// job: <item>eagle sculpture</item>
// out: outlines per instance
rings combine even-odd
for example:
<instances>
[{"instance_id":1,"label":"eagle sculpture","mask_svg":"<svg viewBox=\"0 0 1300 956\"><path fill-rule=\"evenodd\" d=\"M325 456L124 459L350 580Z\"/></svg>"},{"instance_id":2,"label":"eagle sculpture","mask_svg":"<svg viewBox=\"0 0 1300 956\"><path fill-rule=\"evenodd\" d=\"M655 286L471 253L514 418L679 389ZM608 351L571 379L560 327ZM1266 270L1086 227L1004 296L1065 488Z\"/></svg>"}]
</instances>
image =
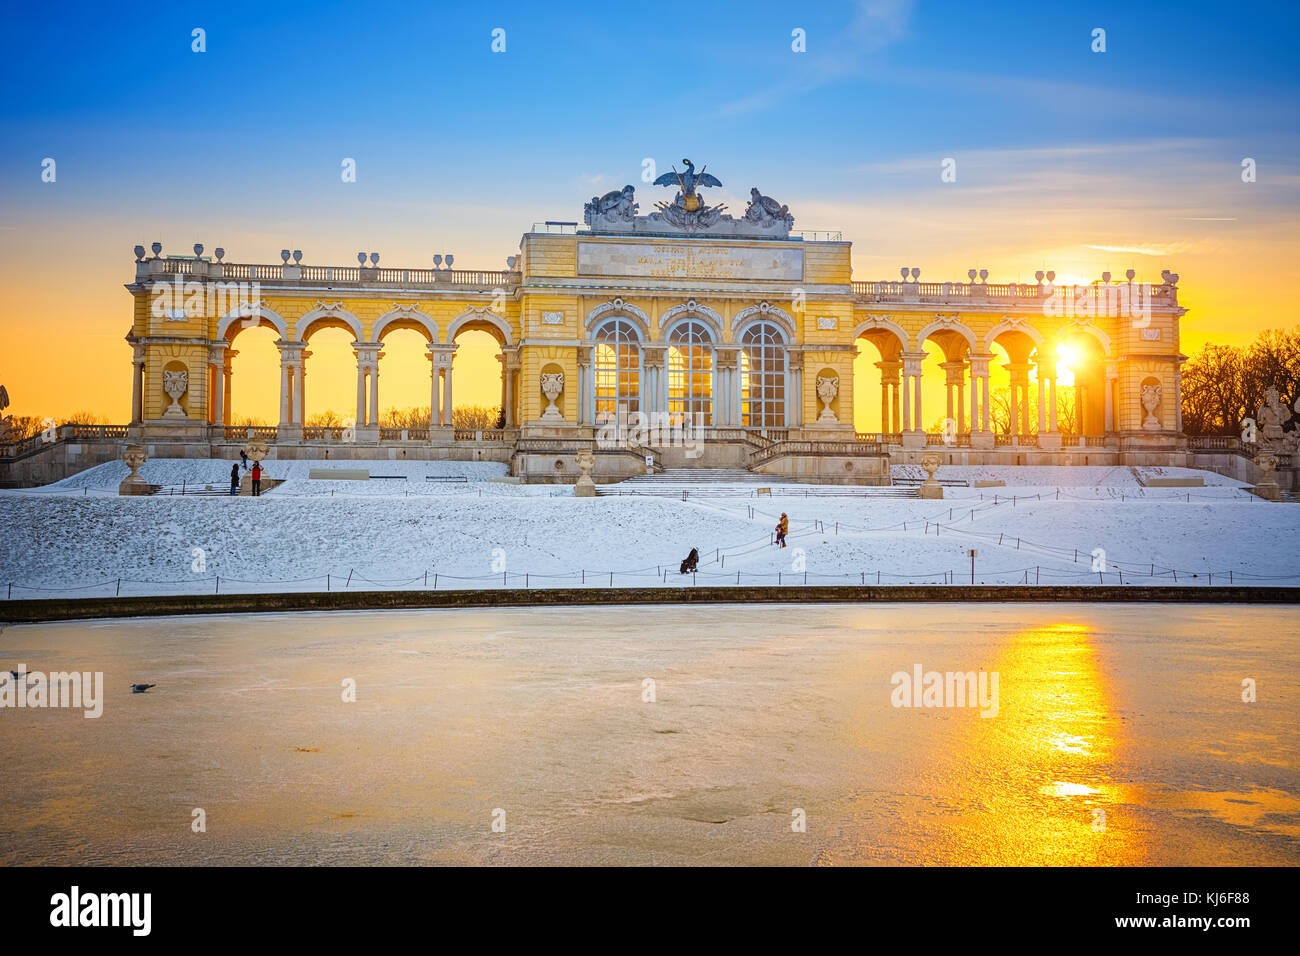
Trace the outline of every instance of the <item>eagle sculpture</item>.
<instances>
[{"instance_id":1,"label":"eagle sculpture","mask_svg":"<svg viewBox=\"0 0 1300 956\"><path fill-rule=\"evenodd\" d=\"M707 165L697 173L691 159L682 159L683 164L686 168L685 172L679 173L674 167L673 172L664 174L657 178L653 184L657 186L670 186L676 185L681 189L682 206L688 211L693 212L700 208L702 203L696 191L697 187L721 187L722 183L714 175L706 173Z\"/></svg>"}]
</instances>

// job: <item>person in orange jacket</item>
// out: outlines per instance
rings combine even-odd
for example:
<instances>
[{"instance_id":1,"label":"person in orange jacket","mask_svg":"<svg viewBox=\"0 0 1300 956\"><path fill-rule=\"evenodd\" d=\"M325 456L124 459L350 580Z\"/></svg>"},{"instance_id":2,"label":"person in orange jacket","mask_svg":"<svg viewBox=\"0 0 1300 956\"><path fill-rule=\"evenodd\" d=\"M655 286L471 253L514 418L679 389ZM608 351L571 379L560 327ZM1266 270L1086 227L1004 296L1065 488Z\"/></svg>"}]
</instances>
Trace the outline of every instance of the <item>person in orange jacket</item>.
<instances>
[{"instance_id":1,"label":"person in orange jacket","mask_svg":"<svg viewBox=\"0 0 1300 956\"><path fill-rule=\"evenodd\" d=\"M786 538L789 528L789 520L786 513L782 513L775 529L776 533L776 541L782 548L786 547Z\"/></svg>"},{"instance_id":2,"label":"person in orange jacket","mask_svg":"<svg viewBox=\"0 0 1300 956\"><path fill-rule=\"evenodd\" d=\"M251 471L251 490L253 496L260 496L260 484L262 476L262 469L260 461L254 461Z\"/></svg>"}]
</instances>

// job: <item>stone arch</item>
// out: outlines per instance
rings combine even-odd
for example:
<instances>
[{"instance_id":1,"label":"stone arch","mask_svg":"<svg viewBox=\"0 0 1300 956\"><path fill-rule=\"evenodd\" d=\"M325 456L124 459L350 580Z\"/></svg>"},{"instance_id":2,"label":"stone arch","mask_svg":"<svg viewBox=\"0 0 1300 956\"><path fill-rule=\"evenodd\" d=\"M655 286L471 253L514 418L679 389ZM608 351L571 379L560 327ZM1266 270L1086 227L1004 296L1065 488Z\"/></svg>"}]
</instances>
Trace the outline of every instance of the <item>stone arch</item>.
<instances>
[{"instance_id":1,"label":"stone arch","mask_svg":"<svg viewBox=\"0 0 1300 956\"><path fill-rule=\"evenodd\" d=\"M448 326L445 338L445 344L453 344L457 335L468 327L477 327L494 335L502 347L510 346L514 344L512 331L509 324L504 318L487 307L470 307L455 318Z\"/></svg>"},{"instance_id":2,"label":"stone arch","mask_svg":"<svg viewBox=\"0 0 1300 956\"><path fill-rule=\"evenodd\" d=\"M737 340L745 327L760 321L769 321L783 332L787 346L793 343L796 338L795 321L788 313L764 300L757 305L742 310L733 317L731 324L733 341Z\"/></svg>"},{"instance_id":3,"label":"stone arch","mask_svg":"<svg viewBox=\"0 0 1300 956\"><path fill-rule=\"evenodd\" d=\"M439 330L436 322L416 306L407 308L397 307L379 317L372 326L372 341L379 344L384 334L389 331L397 329L410 329L422 333L430 344L439 343Z\"/></svg>"},{"instance_id":4,"label":"stone arch","mask_svg":"<svg viewBox=\"0 0 1300 956\"><path fill-rule=\"evenodd\" d=\"M874 330L886 331L893 334L898 341L902 352L909 351L909 336L903 327L891 319L882 317L873 317L856 324L853 334L853 342Z\"/></svg>"},{"instance_id":5,"label":"stone arch","mask_svg":"<svg viewBox=\"0 0 1300 956\"><path fill-rule=\"evenodd\" d=\"M314 332L324 328L340 328L353 333L355 341L365 341L361 321L339 303L327 304L318 302L316 307L299 318L296 322L297 337L299 341L306 342Z\"/></svg>"},{"instance_id":6,"label":"stone arch","mask_svg":"<svg viewBox=\"0 0 1300 956\"><path fill-rule=\"evenodd\" d=\"M605 319L616 316L628 319L639 329L643 343L650 340L651 319L644 311L620 298L614 298L593 308L586 317L584 325L588 338L592 337L597 327L603 323Z\"/></svg>"},{"instance_id":7,"label":"stone arch","mask_svg":"<svg viewBox=\"0 0 1300 956\"><path fill-rule=\"evenodd\" d=\"M1074 333L1086 333L1092 335L1101 346L1104 358L1112 358L1112 341L1106 333L1091 323L1075 323L1058 330L1054 338L1057 343L1062 342Z\"/></svg>"},{"instance_id":8,"label":"stone arch","mask_svg":"<svg viewBox=\"0 0 1300 956\"><path fill-rule=\"evenodd\" d=\"M232 340L241 327L255 327L255 325L244 325L244 321L255 316L259 319L256 325L260 325L264 322L270 323L277 331L281 339L288 339L287 322L277 313L264 304L258 304L254 306L243 305L233 308L219 320L217 331L218 340Z\"/></svg>"},{"instance_id":9,"label":"stone arch","mask_svg":"<svg viewBox=\"0 0 1300 956\"><path fill-rule=\"evenodd\" d=\"M984 345L983 352L987 353L998 337L1004 333L1011 332L1021 333L1031 340L1036 348L1042 348L1046 343L1046 336L1027 320L1020 317L1008 316L1003 316L1000 322L993 326L983 337Z\"/></svg>"},{"instance_id":10,"label":"stone arch","mask_svg":"<svg viewBox=\"0 0 1300 956\"><path fill-rule=\"evenodd\" d=\"M916 334L916 347L918 351L922 351L925 340L930 336L939 332L951 332L965 339L969 347L971 353L978 353L978 341L973 331L961 321L953 316L944 316L940 315Z\"/></svg>"},{"instance_id":11,"label":"stone arch","mask_svg":"<svg viewBox=\"0 0 1300 956\"><path fill-rule=\"evenodd\" d=\"M722 343L725 322L721 315L709 307L702 305L691 299L685 303L668 309L660 316L658 324L661 339L666 339L672 328L681 322L695 318L709 330L715 346Z\"/></svg>"}]
</instances>

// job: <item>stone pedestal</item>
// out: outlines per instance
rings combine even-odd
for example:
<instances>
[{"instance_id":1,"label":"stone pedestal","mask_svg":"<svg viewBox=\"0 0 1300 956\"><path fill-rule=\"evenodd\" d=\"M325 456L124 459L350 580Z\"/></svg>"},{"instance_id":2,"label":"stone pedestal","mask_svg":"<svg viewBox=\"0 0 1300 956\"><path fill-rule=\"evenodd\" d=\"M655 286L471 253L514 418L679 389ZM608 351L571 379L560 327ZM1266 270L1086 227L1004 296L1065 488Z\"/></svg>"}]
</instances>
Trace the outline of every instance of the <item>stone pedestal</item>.
<instances>
[{"instance_id":1,"label":"stone pedestal","mask_svg":"<svg viewBox=\"0 0 1300 956\"><path fill-rule=\"evenodd\" d=\"M156 488L145 481L143 477L138 474L138 469L148 460L143 448L137 445L129 445L124 449L121 458L130 470L129 476L119 484L119 496L142 496L152 494Z\"/></svg>"},{"instance_id":2,"label":"stone pedestal","mask_svg":"<svg viewBox=\"0 0 1300 956\"><path fill-rule=\"evenodd\" d=\"M1062 440L1063 436L1058 432L1043 432L1038 435L1038 448L1045 451L1059 451L1062 447Z\"/></svg>"},{"instance_id":3,"label":"stone pedestal","mask_svg":"<svg viewBox=\"0 0 1300 956\"><path fill-rule=\"evenodd\" d=\"M596 487L590 476L590 472L596 462L594 456L589 450L583 450L576 455L575 460L581 474L575 485L574 493L576 497L584 498L596 496Z\"/></svg>"},{"instance_id":4,"label":"stone pedestal","mask_svg":"<svg viewBox=\"0 0 1300 956\"><path fill-rule=\"evenodd\" d=\"M923 499L943 499L943 488L936 479L935 475L941 464L941 458L936 454L930 453L923 456L921 464L928 476L918 490L919 497Z\"/></svg>"},{"instance_id":5,"label":"stone pedestal","mask_svg":"<svg viewBox=\"0 0 1300 956\"><path fill-rule=\"evenodd\" d=\"M995 448L995 437L993 432L989 431L973 432L970 437L970 446L972 449L991 450Z\"/></svg>"},{"instance_id":6,"label":"stone pedestal","mask_svg":"<svg viewBox=\"0 0 1300 956\"><path fill-rule=\"evenodd\" d=\"M1262 498L1272 501L1280 501L1281 494L1280 487L1276 482L1271 482L1258 483L1251 489L1253 493Z\"/></svg>"},{"instance_id":7,"label":"stone pedestal","mask_svg":"<svg viewBox=\"0 0 1300 956\"><path fill-rule=\"evenodd\" d=\"M921 449L927 447L927 437L925 431L911 430L901 432L902 446L905 449Z\"/></svg>"}]
</instances>

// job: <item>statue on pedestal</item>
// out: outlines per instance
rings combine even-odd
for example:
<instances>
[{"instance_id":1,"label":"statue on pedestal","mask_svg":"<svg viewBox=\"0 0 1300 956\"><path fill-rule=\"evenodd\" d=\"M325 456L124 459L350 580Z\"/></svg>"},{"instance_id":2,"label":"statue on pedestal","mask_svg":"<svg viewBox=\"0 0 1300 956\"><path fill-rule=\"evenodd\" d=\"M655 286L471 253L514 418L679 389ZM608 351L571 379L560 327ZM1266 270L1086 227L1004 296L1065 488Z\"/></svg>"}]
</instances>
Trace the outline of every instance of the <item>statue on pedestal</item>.
<instances>
[{"instance_id":1,"label":"statue on pedestal","mask_svg":"<svg viewBox=\"0 0 1300 956\"><path fill-rule=\"evenodd\" d=\"M589 474L595 463L595 457L589 449L581 449L576 456L576 463L580 471L580 476L575 485L575 497L594 497L596 493L595 485Z\"/></svg>"}]
</instances>

